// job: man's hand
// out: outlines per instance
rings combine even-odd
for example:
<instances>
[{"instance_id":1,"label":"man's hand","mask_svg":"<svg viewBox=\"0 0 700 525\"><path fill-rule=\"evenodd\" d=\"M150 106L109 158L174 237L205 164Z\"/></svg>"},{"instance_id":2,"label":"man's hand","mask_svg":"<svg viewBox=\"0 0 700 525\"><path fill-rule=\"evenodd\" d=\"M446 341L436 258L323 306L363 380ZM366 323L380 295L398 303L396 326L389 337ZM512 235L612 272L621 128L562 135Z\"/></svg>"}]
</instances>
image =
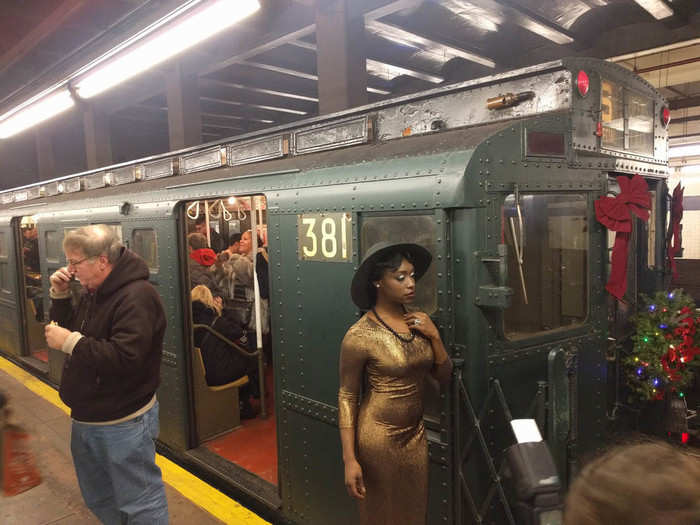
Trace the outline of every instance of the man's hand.
<instances>
[{"instance_id":1,"label":"man's hand","mask_svg":"<svg viewBox=\"0 0 700 525\"><path fill-rule=\"evenodd\" d=\"M49 347L58 350L62 350L63 344L70 334L71 332L64 328L54 324L49 324L45 326L45 335L47 343Z\"/></svg>"},{"instance_id":2,"label":"man's hand","mask_svg":"<svg viewBox=\"0 0 700 525\"><path fill-rule=\"evenodd\" d=\"M73 275L68 271L67 267L62 267L55 271L50 277L50 282L51 286L55 292L64 292L68 290L70 281Z\"/></svg>"}]
</instances>

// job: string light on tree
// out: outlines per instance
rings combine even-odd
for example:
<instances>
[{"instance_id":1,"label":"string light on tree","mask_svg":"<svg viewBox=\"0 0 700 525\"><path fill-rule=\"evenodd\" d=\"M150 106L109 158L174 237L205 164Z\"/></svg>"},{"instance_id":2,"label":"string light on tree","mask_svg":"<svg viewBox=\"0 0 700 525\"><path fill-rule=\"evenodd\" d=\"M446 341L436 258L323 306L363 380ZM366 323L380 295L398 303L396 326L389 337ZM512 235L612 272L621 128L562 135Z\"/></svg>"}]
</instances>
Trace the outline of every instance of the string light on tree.
<instances>
[{"instance_id":1,"label":"string light on tree","mask_svg":"<svg viewBox=\"0 0 700 525\"><path fill-rule=\"evenodd\" d=\"M660 292L647 300L647 304L633 320L636 330L632 352L622 359L626 369L627 382L632 395L642 400L662 399L668 395L677 395L682 398L682 389L686 388L700 364L700 358L694 359L700 352L700 333L696 332L700 325L700 317L696 314L694 300L680 290L674 290L669 292Z\"/></svg>"}]
</instances>

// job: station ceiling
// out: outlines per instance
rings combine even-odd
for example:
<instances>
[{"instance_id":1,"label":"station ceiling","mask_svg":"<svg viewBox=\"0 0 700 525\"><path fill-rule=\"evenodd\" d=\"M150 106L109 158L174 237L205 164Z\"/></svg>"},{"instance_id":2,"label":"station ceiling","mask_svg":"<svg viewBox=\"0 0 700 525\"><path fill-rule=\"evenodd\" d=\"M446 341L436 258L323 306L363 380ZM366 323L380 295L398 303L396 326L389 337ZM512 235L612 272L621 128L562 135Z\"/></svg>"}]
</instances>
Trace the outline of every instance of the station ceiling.
<instances>
[{"instance_id":1,"label":"station ceiling","mask_svg":"<svg viewBox=\"0 0 700 525\"><path fill-rule=\"evenodd\" d=\"M368 102L573 55L610 58L641 73L669 99L673 112L672 137L700 137L700 3L696 0L547 0L349 0L350 10L364 19ZM319 110L316 28L316 9L329 0L260 0L263 8L255 15L178 58L178 65L184 73L197 76L202 119L201 140L207 142L316 115ZM183 0L3 0L0 10L0 114L52 84L69 77L71 73L182 4ZM112 136L115 163L168 150L168 126L165 74L175 66L172 61L115 88L95 100L100 110L109 116ZM57 134L80 142L82 121L75 110L51 123ZM640 5L655 4L669 16L659 19ZM137 127L142 138L130 146L128 138ZM76 172L80 162L66 163ZM154 138L144 146L143 134Z\"/></svg>"}]
</instances>

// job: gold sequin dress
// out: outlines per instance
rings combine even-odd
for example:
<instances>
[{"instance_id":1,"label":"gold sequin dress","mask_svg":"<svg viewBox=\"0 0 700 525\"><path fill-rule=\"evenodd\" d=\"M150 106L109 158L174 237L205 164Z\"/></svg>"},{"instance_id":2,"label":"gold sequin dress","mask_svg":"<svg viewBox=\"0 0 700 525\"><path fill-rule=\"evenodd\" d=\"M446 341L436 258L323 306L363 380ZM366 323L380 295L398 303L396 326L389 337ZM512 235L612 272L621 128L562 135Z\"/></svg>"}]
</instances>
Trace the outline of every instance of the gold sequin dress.
<instances>
[{"instance_id":1,"label":"gold sequin dress","mask_svg":"<svg viewBox=\"0 0 700 525\"><path fill-rule=\"evenodd\" d=\"M429 341L418 335L410 342L403 342L388 330L365 315L347 331L341 346L339 403L339 428L356 428L357 459L362 468L366 492L365 498L358 501L361 525L426 525L428 483L428 452L423 423L423 386L425 377L433 366L433 352ZM406 338L410 334L399 334Z\"/></svg>"}]
</instances>

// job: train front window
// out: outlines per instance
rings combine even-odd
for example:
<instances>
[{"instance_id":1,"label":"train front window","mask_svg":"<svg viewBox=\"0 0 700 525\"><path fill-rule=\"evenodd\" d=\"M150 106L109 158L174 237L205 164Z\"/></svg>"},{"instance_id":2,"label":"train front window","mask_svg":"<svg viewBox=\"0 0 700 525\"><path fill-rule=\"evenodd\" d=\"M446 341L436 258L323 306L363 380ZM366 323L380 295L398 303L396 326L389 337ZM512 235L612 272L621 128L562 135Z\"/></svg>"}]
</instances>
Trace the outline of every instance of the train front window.
<instances>
[{"instance_id":1,"label":"train front window","mask_svg":"<svg viewBox=\"0 0 700 525\"><path fill-rule=\"evenodd\" d=\"M504 313L504 333L508 339L517 339L553 330L579 325L586 320L588 305L588 246L587 201L584 195L554 194L519 194L519 207L515 195L510 194L504 201L502 229L504 242L508 245L508 285L514 292L511 305Z\"/></svg>"},{"instance_id":2,"label":"train front window","mask_svg":"<svg viewBox=\"0 0 700 525\"><path fill-rule=\"evenodd\" d=\"M604 79L601 82L601 119L603 128L602 147L620 151L628 151L648 156L653 156L654 126L654 102L649 98L637 94L612 81Z\"/></svg>"}]
</instances>

